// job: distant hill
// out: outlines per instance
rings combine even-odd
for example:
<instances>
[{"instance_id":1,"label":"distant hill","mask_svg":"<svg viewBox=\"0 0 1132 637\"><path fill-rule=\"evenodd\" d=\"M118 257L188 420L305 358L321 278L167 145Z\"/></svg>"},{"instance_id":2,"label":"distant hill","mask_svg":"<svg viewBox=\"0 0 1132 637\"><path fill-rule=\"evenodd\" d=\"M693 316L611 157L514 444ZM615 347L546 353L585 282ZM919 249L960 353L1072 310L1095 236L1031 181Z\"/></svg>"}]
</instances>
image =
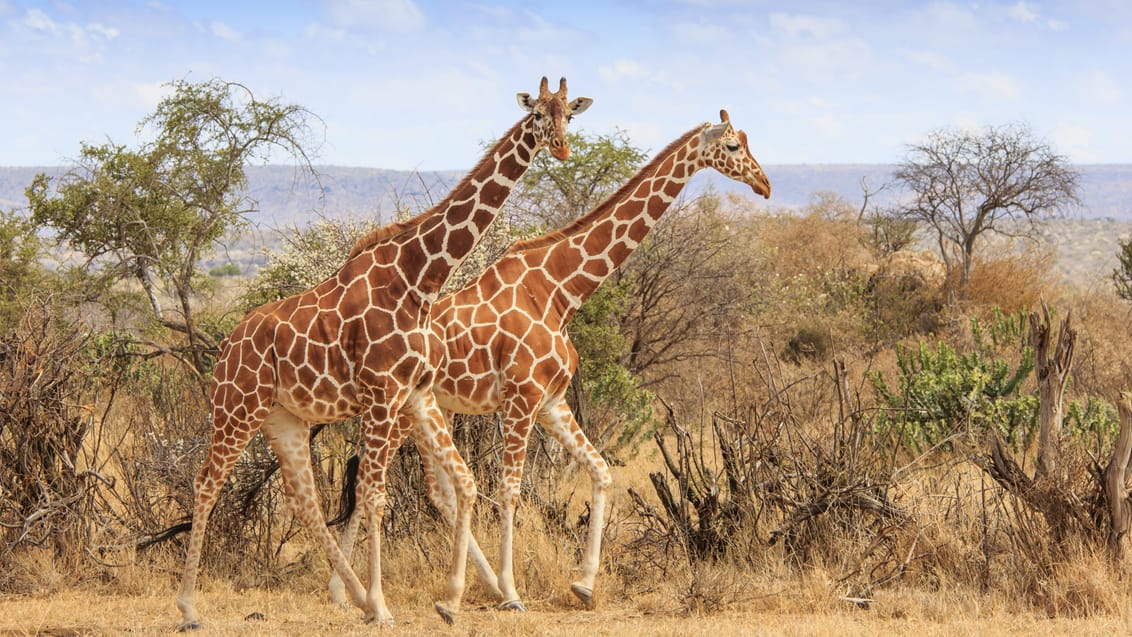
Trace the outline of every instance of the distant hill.
<instances>
[{"instance_id":1,"label":"distant hill","mask_svg":"<svg viewBox=\"0 0 1132 637\"><path fill-rule=\"evenodd\" d=\"M334 166L318 166L318 182L288 166L261 166L248 168L251 195L258 200L261 212L251 219L255 230L204 263L208 267L236 262L247 275L266 262L266 255L279 249L291 234L290 230L321 218L374 217L383 222L392 219L399 204L415 211L442 199L465 171L417 172ZM1079 169L1083 204L1080 210L1042 225L1041 236L1056 250L1058 271L1066 281L1084 286L1111 285L1109 278L1117 262L1118 242L1132 237L1132 165L1081 165ZM862 177L873 192L891 180L893 165L764 165L772 184L772 198L768 201L758 198L754 205L778 210L804 207L817 192L832 191L858 206L862 196ZM60 175L62 167L0 167L0 210L19 209L25 205L24 190L37 172ZM754 196L748 187L725 178L711 170L698 174L687 190L692 193L711 187L718 192ZM872 202L882 206L892 203L901 193L889 187L875 196Z\"/></svg>"},{"instance_id":2,"label":"distant hill","mask_svg":"<svg viewBox=\"0 0 1132 637\"><path fill-rule=\"evenodd\" d=\"M262 217L256 221L266 227L301 225L316 217L368 216L391 217L399 201L411 209L418 209L443 198L450 187L464 175L464 171L417 172L354 167L320 166L318 183L290 166L252 166L248 170L251 194L259 201ZM879 164L842 165L769 165L764 167L772 183L772 198L764 204L774 209L806 206L816 192L833 192L856 204L862 200L862 178L873 192L890 182L894 166ZM1108 219L1132 221L1132 165L1079 165L1083 206L1073 216L1089 219ZM0 209L22 208L26 204L24 190L37 172L60 175L66 169L59 167L0 167ZM693 193L709 186L720 192L734 192L753 196L749 188L727 179L711 170L698 174L688 189ZM889 188L876 195L872 201L880 205L890 203L901 195L899 191Z\"/></svg>"}]
</instances>

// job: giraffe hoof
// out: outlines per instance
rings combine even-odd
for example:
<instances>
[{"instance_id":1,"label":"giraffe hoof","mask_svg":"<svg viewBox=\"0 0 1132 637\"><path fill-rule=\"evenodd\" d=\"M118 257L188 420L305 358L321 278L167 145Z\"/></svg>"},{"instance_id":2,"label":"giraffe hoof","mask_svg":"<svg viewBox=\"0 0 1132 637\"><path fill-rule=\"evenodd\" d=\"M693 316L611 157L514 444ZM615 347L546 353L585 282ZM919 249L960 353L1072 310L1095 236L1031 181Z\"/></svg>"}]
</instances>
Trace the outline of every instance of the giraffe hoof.
<instances>
[{"instance_id":1,"label":"giraffe hoof","mask_svg":"<svg viewBox=\"0 0 1132 637\"><path fill-rule=\"evenodd\" d=\"M188 621L180 625L177 630L179 632L184 632L197 631L202 629L202 624L198 621Z\"/></svg>"},{"instance_id":2,"label":"giraffe hoof","mask_svg":"<svg viewBox=\"0 0 1132 637\"><path fill-rule=\"evenodd\" d=\"M527 610L520 600L517 599L501 603L498 607L501 610L522 612L526 612Z\"/></svg>"},{"instance_id":3,"label":"giraffe hoof","mask_svg":"<svg viewBox=\"0 0 1132 637\"><path fill-rule=\"evenodd\" d=\"M434 608L447 625L454 625L457 617L458 613L450 609L445 605L440 602L434 602Z\"/></svg>"},{"instance_id":4,"label":"giraffe hoof","mask_svg":"<svg viewBox=\"0 0 1132 637\"><path fill-rule=\"evenodd\" d=\"M571 585L571 590L576 597L581 601L587 610L591 610L595 607L592 589L579 583L575 583Z\"/></svg>"},{"instance_id":5,"label":"giraffe hoof","mask_svg":"<svg viewBox=\"0 0 1132 637\"><path fill-rule=\"evenodd\" d=\"M373 616L366 616L363 621L368 624L374 624L381 628L389 628L393 627L395 623L392 616L388 616L380 617L375 615Z\"/></svg>"}]
</instances>

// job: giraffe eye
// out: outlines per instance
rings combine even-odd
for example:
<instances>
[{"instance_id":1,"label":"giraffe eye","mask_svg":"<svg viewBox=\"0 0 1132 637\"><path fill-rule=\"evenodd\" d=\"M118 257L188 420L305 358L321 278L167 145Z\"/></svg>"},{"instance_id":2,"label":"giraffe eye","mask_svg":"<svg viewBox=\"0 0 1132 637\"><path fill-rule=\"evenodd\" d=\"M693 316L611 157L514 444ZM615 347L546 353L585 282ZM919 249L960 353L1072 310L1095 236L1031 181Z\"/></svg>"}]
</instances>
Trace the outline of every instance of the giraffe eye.
<instances>
[{"instance_id":1,"label":"giraffe eye","mask_svg":"<svg viewBox=\"0 0 1132 637\"><path fill-rule=\"evenodd\" d=\"M739 144L734 142L728 142L726 145L727 150L733 152L738 150L739 148Z\"/></svg>"},{"instance_id":2,"label":"giraffe eye","mask_svg":"<svg viewBox=\"0 0 1132 637\"><path fill-rule=\"evenodd\" d=\"M570 114L572 115L568 115L567 120L567 122L571 122L573 120L574 116L574 115Z\"/></svg>"},{"instance_id":3,"label":"giraffe eye","mask_svg":"<svg viewBox=\"0 0 1132 637\"><path fill-rule=\"evenodd\" d=\"M534 113L534 115L535 121L540 121L542 118L542 114L538 112Z\"/></svg>"}]
</instances>

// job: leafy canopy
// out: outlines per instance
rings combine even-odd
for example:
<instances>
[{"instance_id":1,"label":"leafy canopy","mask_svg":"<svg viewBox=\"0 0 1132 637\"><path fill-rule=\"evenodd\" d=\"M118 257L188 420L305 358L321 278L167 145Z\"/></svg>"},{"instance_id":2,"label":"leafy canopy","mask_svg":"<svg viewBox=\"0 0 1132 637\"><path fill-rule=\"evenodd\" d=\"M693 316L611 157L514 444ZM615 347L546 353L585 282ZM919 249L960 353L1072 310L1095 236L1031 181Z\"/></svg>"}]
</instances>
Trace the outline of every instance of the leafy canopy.
<instances>
[{"instance_id":1,"label":"leafy canopy","mask_svg":"<svg viewBox=\"0 0 1132 637\"><path fill-rule=\"evenodd\" d=\"M187 339L187 350L214 349L221 335L199 328L193 310L202 284L209 279L200 267L201 260L247 223L244 216L258 207L247 191L246 164L285 154L310 170L308 150L313 115L300 106L255 98L249 89L236 83L214 80L198 83L179 81L169 85L171 92L138 126L139 136L148 139L134 148L118 143L81 144L76 167L57 180L40 173L26 190L33 223L54 230L56 240L86 257L81 269L106 288L122 280L132 280L141 287L152 323L181 334ZM201 370L203 360L195 353L192 364Z\"/></svg>"}]
</instances>

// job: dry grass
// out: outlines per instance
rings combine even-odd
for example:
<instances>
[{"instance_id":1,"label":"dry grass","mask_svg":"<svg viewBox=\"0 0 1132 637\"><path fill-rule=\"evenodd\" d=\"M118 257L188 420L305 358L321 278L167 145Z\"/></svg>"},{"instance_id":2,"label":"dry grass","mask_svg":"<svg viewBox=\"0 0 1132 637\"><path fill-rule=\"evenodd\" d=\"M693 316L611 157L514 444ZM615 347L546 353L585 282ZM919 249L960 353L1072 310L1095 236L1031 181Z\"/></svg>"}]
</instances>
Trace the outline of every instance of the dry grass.
<instances>
[{"instance_id":1,"label":"dry grass","mask_svg":"<svg viewBox=\"0 0 1132 637\"><path fill-rule=\"evenodd\" d=\"M810 599L804 587L796 591L786 591L715 614L690 613L647 596L616 605L606 604L594 612L536 602L526 614L494 611L484 606L467 605L456 626L446 627L427 604L395 604L392 609L397 620L396 634L405 637L416 635L615 635L621 637L709 634L719 637L746 635L1029 635L1033 636L1128 634L1132 627L1128 608L1116 615L1077 619L1055 618L1016 609L1008 601L992 596L912 592L881 595L867 611L834 599ZM132 595L71 591L51 595L0 599L0 635L167 635L179 622L171 582L164 582L159 591ZM207 629L203 634L248 637L260 635L372 635L377 629L362 622L358 611L337 609L323 596L295 590L238 590L213 582L201 592L201 606ZM257 612L265 619L247 618Z\"/></svg>"}]
</instances>

